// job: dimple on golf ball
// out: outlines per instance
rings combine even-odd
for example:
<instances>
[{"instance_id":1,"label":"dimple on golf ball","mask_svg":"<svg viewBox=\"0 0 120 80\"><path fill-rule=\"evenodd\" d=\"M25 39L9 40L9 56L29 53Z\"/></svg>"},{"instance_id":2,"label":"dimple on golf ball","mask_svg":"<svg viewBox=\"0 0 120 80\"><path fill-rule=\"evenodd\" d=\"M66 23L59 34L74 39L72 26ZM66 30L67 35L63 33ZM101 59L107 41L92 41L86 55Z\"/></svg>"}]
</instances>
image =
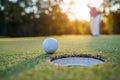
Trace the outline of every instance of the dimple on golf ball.
<instances>
[{"instance_id":1,"label":"dimple on golf ball","mask_svg":"<svg viewBox=\"0 0 120 80\"><path fill-rule=\"evenodd\" d=\"M47 53L54 53L58 48L58 43L56 39L54 38L48 38L44 40L42 44L42 46L43 50Z\"/></svg>"}]
</instances>

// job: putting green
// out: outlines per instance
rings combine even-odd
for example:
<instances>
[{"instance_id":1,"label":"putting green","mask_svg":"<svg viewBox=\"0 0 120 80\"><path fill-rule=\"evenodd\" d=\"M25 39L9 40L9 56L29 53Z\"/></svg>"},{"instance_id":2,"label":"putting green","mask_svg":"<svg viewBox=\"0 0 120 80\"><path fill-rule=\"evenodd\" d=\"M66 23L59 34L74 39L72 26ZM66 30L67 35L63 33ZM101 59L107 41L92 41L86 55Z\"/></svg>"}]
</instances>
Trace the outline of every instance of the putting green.
<instances>
[{"instance_id":1,"label":"putting green","mask_svg":"<svg viewBox=\"0 0 120 80\"><path fill-rule=\"evenodd\" d=\"M57 39L59 44L59 47L57 51L53 54L46 54L42 49L41 44L42 46L42 42L46 37L38 37L10 38L0 38L0 80L17 80L15 79L24 80L70 80L120 80L120 75L119 77L120 72L120 68L119 70L120 64L120 36L118 35L111 35L109 36L103 35L99 37L85 36L76 35L68 36L64 35L62 36L49 36L47 37L52 37ZM100 55L104 57L106 61L105 64L99 64L94 66L86 67L80 67L76 66L68 67L58 66L51 64L48 60L52 57L63 55L73 55L75 54L79 55L80 54L96 55Z\"/></svg>"}]
</instances>

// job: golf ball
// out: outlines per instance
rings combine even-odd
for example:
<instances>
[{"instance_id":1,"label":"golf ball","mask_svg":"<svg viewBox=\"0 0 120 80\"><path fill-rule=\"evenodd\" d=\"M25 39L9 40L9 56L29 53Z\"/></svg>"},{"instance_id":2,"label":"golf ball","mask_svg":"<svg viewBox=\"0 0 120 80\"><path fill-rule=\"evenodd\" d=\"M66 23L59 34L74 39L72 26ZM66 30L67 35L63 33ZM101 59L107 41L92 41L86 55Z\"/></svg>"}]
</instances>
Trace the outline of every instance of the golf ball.
<instances>
[{"instance_id":1,"label":"golf ball","mask_svg":"<svg viewBox=\"0 0 120 80\"><path fill-rule=\"evenodd\" d=\"M43 50L47 53L54 53L58 48L58 43L56 39L54 38L48 38L44 40L42 44L42 46Z\"/></svg>"}]
</instances>

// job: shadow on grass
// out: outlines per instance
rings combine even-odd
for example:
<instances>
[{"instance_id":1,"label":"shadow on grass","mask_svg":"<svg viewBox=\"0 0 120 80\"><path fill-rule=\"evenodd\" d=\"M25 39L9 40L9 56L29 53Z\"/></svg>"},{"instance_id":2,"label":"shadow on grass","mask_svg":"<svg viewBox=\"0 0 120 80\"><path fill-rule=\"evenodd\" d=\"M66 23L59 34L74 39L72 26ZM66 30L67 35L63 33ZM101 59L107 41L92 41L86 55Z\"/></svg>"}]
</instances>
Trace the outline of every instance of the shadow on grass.
<instances>
[{"instance_id":1,"label":"shadow on grass","mask_svg":"<svg viewBox=\"0 0 120 80\"><path fill-rule=\"evenodd\" d=\"M43 54L41 55L40 55L31 59L28 59L19 63L18 64L7 69L2 71L0 71L0 78L3 78L8 77L12 75L16 75L21 72L27 70L28 70L34 67L38 64L39 64L47 58L51 56L51 54Z\"/></svg>"}]
</instances>

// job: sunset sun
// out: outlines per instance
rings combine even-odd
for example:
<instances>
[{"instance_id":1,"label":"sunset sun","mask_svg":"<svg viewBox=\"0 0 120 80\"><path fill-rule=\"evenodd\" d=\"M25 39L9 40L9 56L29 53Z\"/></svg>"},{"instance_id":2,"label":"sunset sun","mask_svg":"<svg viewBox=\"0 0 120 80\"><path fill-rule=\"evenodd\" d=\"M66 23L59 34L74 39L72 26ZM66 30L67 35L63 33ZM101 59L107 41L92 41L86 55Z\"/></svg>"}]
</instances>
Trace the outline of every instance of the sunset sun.
<instances>
[{"instance_id":1,"label":"sunset sun","mask_svg":"<svg viewBox=\"0 0 120 80\"><path fill-rule=\"evenodd\" d=\"M84 20L89 21L90 20L89 9L87 6L87 4L91 1L92 4L90 5L97 7L104 1L102 0L64 0L64 2L61 6L63 12L66 13L70 20L76 20L74 19L80 20Z\"/></svg>"}]
</instances>

